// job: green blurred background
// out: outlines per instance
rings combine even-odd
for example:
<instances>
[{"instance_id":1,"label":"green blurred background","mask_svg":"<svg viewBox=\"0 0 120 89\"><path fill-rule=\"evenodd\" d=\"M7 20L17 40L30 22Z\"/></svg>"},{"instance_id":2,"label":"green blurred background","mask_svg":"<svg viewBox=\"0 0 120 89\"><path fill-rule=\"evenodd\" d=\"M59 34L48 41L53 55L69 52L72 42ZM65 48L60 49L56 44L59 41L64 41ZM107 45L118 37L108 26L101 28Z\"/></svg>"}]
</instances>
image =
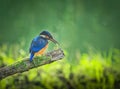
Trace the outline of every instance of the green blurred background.
<instances>
[{"instance_id":1,"label":"green blurred background","mask_svg":"<svg viewBox=\"0 0 120 89\"><path fill-rule=\"evenodd\" d=\"M33 81L32 76L39 78L43 78L43 80L34 80L39 82L37 88L44 89L46 85L46 89L60 89L62 85L65 85L61 88L66 89L79 89L79 87L84 89L84 86L92 86L90 89L95 89L96 86L94 84L92 85L91 79L89 82L84 79L85 83L83 83L79 86L75 85L72 80L67 79L63 74L63 77L67 80L68 86L63 84L57 79L57 75L62 73L70 76L76 75L74 79L75 79L76 83L80 84L80 81L77 80L78 76L82 73L78 72L85 69L86 71L90 70L92 63L93 63L92 69L93 68L100 64L96 70L95 68L96 75L98 80L101 78L99 72L96 72L103 68L103 64L112 68L116 66L118 69L120 62L120 34L120 1L118 0L62 0L0 0L0 56L1 66L9 65L20 59L29 55L28 51L32 39L39 34L42 30L46 29L53 34L54 38L59 42L66 55L64 60L55 64L53 64L38 69L43 71L48 71L48 74L41 72L47 76L51 74L52 77L51 71L56 71L55 73L56 77L55 80L50 80L49 77L43 77L32 72L30 77L27 73L22 75L15 75L15 78L9 78L2 81L1 84L1 88L11 89L12 88L19 88L21 89L30 88L29 82L34 89L37 85L29 80ZM108 88L115 88L115 78L114 74L108 77L112 76L113 80L110 80L110 83L112 86ZM20 81L24 76L23 80L28 82L23 84L29 85L24 87L17 87L18 85L22 85ZM49 51L54 49L54 44L50 43L48 50ZM101 89L105 89L107 84L102 82L103 84ZM16 78L17 80L17 85L13 85ZM64 67L67 69L62 68L62 63L63 61ZM88 59L96 59L89 62ZM77 69L81 69L77 72L73 73ZM56 70L53 68L56 67L59 66ZM55 84L56 81L61 84ZM56 85L53 87L48 87L48 86ZM117 83L119 84L120 82L118 79ZM36 72L36 69L31 70ZM66 71L71 71L72 72L63 72ZM88 74L86 72L82 75ZM11 81L6 83L9 79ZM43 85L39 84L41 81ZM97 82L98 85L102 83ZM78 64L82 62L84 64ZM90 72L89 74L95 74ZM98 89L101 86L97 86ZM102 69L102 74L104 70ZM88 89L90 88L88 87L85 88ZM25 80L26 77L28 80ZM73 66L78 66L76 67Z\"/></svg>"},{"instance_id":2,"label":"green blurred background","mask_svg":"<svg viewBox=\"0 0 120 89\"><path fill-rule=\"evenodd\" d=\"M19 0L21 1L15 0L0 0L0 32L0 43L17 43L17 42L21 43L21 41L25 41L25 45L26 49L27 50L31 41L31 39L37 35L44 29L48 29L55 37L60 43L64 45L65 48L75 47L76 49L85 50L86 47L91 45L92 46L96 48L104 49L108 49L111 47L120 48L120 43L119 39L120 29L119 31L120 25L120 19L119 21L120 15L120 4L119 6L120 1L118 0L112 1L114 0L91 0L93 1L87 0L35 0L37 1L31 0Z\"/></svg>"}]
</instances>

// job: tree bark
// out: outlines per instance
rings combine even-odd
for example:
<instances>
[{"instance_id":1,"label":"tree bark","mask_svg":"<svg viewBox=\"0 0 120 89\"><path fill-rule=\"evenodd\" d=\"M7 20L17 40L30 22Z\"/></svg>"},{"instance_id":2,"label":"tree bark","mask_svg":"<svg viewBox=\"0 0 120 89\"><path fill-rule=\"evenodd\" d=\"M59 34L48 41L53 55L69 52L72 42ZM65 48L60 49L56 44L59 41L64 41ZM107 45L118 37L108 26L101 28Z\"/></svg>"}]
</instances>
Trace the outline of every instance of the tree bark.
<instances>
[{"instance_id":1,"label":"tree bark","mask_svg":"<svg viewBox=\"0 0 120 89\"><path fill-rule=\"evenodd\" d=\"M38 67L44 65L48 64L61 59L64 58L64 54L62 50L60 49L56 49L58 50L54 50L44 55L39 57L35 57L31 63L29 60L29 58L26 58L22 60L16 62L11 65L7 66L4 67L0 69L0 80L7 77L8 76L18 73L21 73L29 70L30 69Z\"/></svg>"}]
</instances>

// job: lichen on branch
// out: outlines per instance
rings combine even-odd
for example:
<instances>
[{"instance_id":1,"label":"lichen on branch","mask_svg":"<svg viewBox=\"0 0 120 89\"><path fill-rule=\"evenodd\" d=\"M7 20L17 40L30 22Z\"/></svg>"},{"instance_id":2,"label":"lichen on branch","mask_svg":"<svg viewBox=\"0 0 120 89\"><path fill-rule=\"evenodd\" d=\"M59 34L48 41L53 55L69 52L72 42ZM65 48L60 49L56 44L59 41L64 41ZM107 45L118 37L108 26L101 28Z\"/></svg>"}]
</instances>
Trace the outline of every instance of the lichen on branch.
<instances>
[{"instance_id":1,"label":"lichen on branch","mask_svg":"<svg viewBox=\"0 0 120 89\"><path fill-rule=\"evenodd\" d=\"M6 77L17 73L21 73L29 70L30 69L38 67L44 65L48 64L61 59L64 58L64 54L62 50L60 49L56 49L58 50L54 50L44 55L39 57L35 57L31 63L29 60L29 58L25 58L22 60L16 62L8 66L6 66L0 69L0 79L2 79Z\"/></svg>"}]
</instances>

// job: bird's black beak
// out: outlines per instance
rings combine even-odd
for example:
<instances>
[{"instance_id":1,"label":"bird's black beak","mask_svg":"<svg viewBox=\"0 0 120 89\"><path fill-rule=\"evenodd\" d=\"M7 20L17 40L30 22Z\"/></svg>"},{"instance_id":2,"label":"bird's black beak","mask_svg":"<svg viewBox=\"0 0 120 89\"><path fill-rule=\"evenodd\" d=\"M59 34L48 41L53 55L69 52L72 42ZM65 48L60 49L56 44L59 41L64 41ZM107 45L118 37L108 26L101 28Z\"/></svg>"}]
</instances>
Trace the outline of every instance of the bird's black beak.
<instances>
[{"instance_id":1,"label":"bird's black beak","mask_svg":"<svg viewBox=\"0 0 120 89\"><path fill-rule=\"evenodd\" d=\"M51 38L49 39L54 43L59 45L59 44L55 39Z\"/></svg>"}]
</instances>

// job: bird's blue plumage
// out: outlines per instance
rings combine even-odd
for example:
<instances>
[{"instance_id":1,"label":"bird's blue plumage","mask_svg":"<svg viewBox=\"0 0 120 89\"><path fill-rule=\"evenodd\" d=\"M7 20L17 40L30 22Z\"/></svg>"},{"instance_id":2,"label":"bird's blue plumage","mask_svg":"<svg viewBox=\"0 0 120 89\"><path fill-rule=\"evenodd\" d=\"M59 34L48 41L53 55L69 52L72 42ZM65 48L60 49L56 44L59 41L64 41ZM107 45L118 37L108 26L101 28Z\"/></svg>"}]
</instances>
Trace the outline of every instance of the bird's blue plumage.
<instances>
[{"instance_id":1,"label":"bird's blue plumage","mask_svg":"<svg viewBox=\"0 0 120 89\"><path fill-rule=\"evenodd\" d=\"M36 36L38 37L35 37L32 41L29 51L30 51L30 60L31 62L33 58L35 53L39 51L43 48L48 44L48 40L40 36Z\"/></svg>"},{"instance_id":2,"label":"bird's blue plumage","mask_svg":"<svg viewBox=\"0 0 120 89\"><path fill-rule=\"evenodd\" d=\"M30 55L30 60L31 62L34 56L34 54L32 52Z\"/></svg>"}]
</instances>

